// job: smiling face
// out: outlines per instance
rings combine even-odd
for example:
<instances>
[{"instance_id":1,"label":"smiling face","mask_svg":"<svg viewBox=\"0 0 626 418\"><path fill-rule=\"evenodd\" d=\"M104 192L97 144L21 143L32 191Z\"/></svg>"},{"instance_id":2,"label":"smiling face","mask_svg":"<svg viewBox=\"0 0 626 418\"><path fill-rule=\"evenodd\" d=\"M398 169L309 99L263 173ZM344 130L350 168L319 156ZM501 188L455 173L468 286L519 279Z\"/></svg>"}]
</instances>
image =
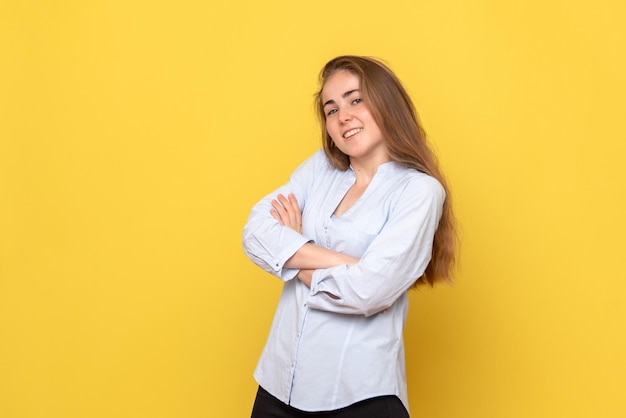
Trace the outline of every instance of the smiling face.
<instances>
[{"instance_id":1,"label":"smiling face","mask_svg":"<svg viewBox=\"0 0 626 418\"><path fill-rule=\"evenodd\" d=\"M346 70L338 70L327 78L322 90L321 95L325 117L327 131L337 148L349 157L352 164L357 161L379 163L390 160L382 133L372 116L360 90L360 81L358 76Z\"/></svg>"}]
</instances>

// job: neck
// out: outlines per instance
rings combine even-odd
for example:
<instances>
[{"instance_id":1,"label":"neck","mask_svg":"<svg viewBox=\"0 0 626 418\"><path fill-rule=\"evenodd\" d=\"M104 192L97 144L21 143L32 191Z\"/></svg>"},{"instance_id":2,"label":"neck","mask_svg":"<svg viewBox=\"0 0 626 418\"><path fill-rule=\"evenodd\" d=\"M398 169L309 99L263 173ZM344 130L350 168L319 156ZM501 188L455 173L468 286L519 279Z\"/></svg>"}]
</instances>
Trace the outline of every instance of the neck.
<instances>
[{"instance_id":1,"label":"neck","mask_svg":"<svg viewBox=\"0 0 626 418\"><path fill-rule=\"evenodd\" d=\"M375 175L377 171L379 166L384 163L391 161L389 157L385 155L385 156L375 159L362 159L350 158L350 162L352 169L355 174L357 183L368 184Z\"/></svg>"}]
</instances>

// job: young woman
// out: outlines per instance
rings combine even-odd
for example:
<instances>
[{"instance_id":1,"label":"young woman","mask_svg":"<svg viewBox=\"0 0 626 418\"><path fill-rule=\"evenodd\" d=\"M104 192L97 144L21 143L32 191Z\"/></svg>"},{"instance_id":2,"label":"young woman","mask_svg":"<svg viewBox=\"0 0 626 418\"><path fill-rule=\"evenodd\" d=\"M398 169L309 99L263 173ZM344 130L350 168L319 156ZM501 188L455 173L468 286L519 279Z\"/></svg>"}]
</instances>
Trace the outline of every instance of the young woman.
<instances>
[{"instance_id":1,"label":"young woman","mask_svg":"<svg viewBox=\"0 0 626 418\"><path fill-rule=\"evenodd\" d=\"M287 183L261 200L252 210L243 235L244 252L256 264L285 282L267 342L254 375L260 386L252 413L253 418L314 416L333 417L409 417L402 334L408 307L408 289L419 284L451 280L455 255L456 236L448 189L420 125L412 101L393 72L381 62L368 57L342 56L329 61L320 74L321 89L316 96L324 147L297 168Z\"/></svg>"}]
</instances>

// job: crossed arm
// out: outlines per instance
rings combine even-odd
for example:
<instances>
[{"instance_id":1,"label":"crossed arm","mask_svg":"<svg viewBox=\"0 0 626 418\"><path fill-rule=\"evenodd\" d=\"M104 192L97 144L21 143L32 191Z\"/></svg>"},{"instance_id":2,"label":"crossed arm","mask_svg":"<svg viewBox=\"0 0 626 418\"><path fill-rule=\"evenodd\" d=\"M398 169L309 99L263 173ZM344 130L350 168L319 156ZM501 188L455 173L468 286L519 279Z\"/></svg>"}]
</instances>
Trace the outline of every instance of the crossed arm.
<instances>
[{"instance_id":1,"label":"crossed arm","mask_svg":"<svg viewBox=\"0 0 626 418\"><path fill-rule=\"evenodd\" d=\"M308 243L302 246L291 258L286 261L285 266L289 268L295 268L300 270L297 277L301 282L310 287L313 272L317 269L323 269L333 267L344 264L352 265L358 262L358 258L346 255L342 253L330 250L314 244ZM270 211L271 215L284 226L294 229L298 233L302 233L302 222L301 211L294 195L290 194L286 197L280 193L276 199L272 200L272 208Z\"/></svg>"}]
</instances>

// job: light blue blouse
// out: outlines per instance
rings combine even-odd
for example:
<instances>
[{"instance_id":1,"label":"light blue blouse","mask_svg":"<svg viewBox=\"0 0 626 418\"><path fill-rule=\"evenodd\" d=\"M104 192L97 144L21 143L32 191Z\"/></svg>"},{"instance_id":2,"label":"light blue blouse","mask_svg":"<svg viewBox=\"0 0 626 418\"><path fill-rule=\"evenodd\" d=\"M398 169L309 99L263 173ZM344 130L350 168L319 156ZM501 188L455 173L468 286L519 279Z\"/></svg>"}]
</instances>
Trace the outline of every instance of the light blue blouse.
<instances>
[{"instance_id":1,"label":"light blue blouse","mask_svg":"<svg viewBox=\"0 0 626 418\"><path fill-rule=\"evenodd\" d=\"M382 164L363 195L341 216L332 214L355 180L353 170L339 170L331 166L321 149L295 170L288 183L263 198L252 210L243 234L244 252L256 264L285 282L267 342L254 374L256 380L263 388L282 401L304 411L334 410L368 398L385 395L397 395L408 409L403 338L402 334L408 308L407 291L422 274L431 258L433 237L441 216L445 193L439 182L428 175L392 162ZM361 259L353 266L343 265L315 271L310 289L294 277L299 270L284 268L284 263L307 241ZM302 210L303 234L281 225L270 215L271 201L279 194L294 193ZM336 295L338 299L331 298L326 292Z\"/></svg>"}]
</instances>

